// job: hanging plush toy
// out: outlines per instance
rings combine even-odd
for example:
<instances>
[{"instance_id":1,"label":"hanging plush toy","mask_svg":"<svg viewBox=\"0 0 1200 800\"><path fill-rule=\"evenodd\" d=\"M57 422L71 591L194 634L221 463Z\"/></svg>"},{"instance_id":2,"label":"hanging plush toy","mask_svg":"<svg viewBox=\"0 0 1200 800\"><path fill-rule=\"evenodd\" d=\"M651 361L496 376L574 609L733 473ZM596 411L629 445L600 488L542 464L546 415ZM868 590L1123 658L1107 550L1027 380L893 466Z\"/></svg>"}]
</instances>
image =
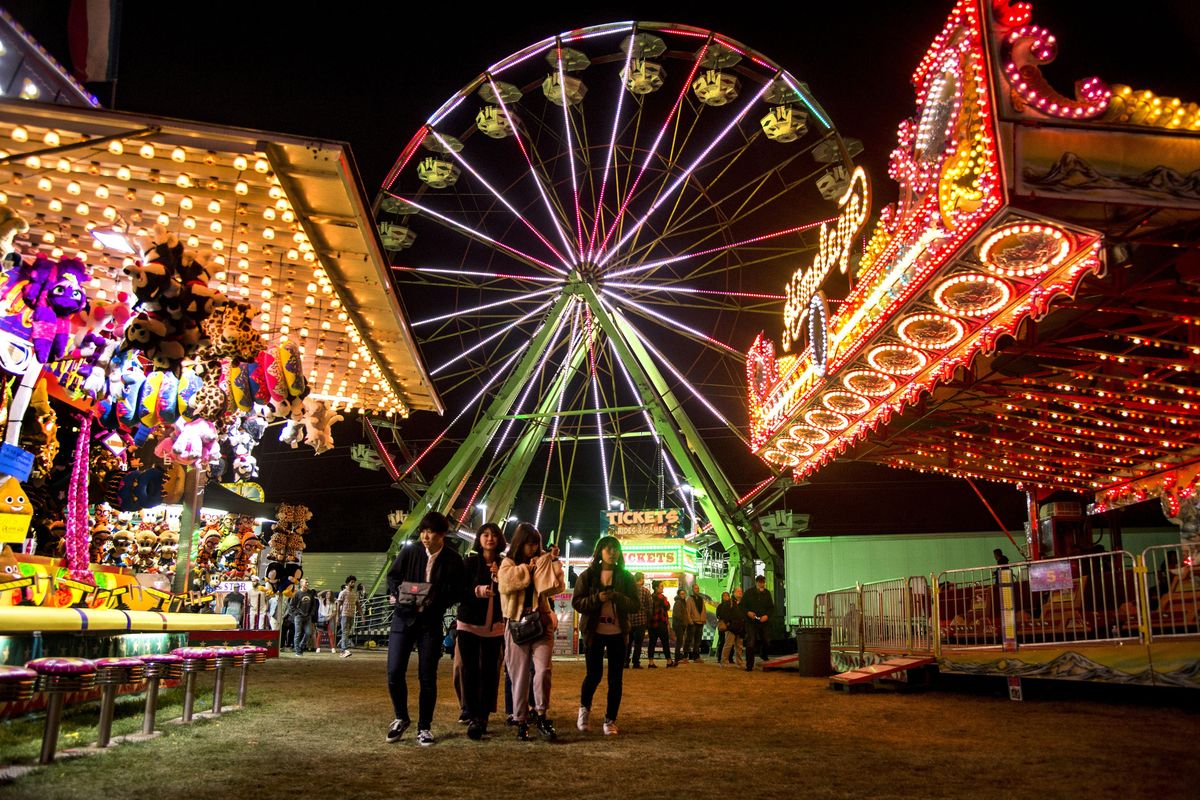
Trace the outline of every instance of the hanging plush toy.
<instances>
[{"instance_id":1,"label":"hanging plush toy","mask_svg":"<svg viewBox=\"0 0 1200 800\"><path fill-rule=\"evenodd\" d=\"M331 428L334 424L343 420L343 416L331 411L329 402L308 397L303 400L304 415L302 421L304 428L304 443L313 447L317 456L333 448L334 444Z\"/></svg>"},{"instance_id":2,"label":"hanging plush toy","mask_svg":"<svg viewBox=\"0 0 1200 800\"><path fill-rule=\"evenodd\" d=\"M138 572L143 573L156 573L158 564L155 551L158 541L158 535L152 530L141 530L136 537L136 558L135 565Z\"/></svg>"},{"instance_id":3,"label":"hanging plush toy","mask_svg":"<svg viewBox=\"0 0 1200 800\"><path fill-rule=\"evenodd\" d=\"M169 530L162 530L158 535L158 540L156 548L157 571L170 577L174 576L177 559L178 547L178 534Z\"/></svg>"},{"instance_id":4,"label":"hanging plush toy","mask_svg":"<svg viewBox=\"0 0 1200 800\"><path fill-rule=\"evenodd\" d=\"M65 258L57 262L39 255L32 264L20 263L17 268L21 298L32 313L30 321L32 332L31 337L36 357L42 363L63 358L67 353L71 339L71 316L87 308L88 302L84 287L89 278L86 266L79 259Z\"/></svg>"}]
</instances>

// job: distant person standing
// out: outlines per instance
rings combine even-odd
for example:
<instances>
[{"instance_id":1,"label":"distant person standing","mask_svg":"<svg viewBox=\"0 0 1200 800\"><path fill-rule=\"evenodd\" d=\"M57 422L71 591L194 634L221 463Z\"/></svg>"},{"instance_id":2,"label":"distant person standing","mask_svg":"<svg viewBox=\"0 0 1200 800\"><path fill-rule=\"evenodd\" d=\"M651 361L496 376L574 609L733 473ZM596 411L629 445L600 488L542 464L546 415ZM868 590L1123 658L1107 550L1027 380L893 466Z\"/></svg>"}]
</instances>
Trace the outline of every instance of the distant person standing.
<instances>
[{"instance_id":1,"label":"distant person standing","mask_svg":"<svg viewBox=\"0 0 1200 800\"><path fill-rule=\"evenodd\" d=\"M418 652L419 708L417 743L425 747L435 743L431 727L437 696L437 666L443 650L443 617L446 609L458 601L462 593L464 569L461 556L452 548L446 546L445 539L450 527L449 520L438 512L429 512L419 522L419 540L406 542L387 575L388 598L395 608L390 630L387 668L388 686L395 716L386 734L386 742L397 742L411 723L408 711L408 665L414 648ZM412 597L423 595L425 599L407 603L400 603L401 590L406 584Z\"/></svg>"},{"instance_id":2,"label":"distant person standing","mask_svg":"<svg viewBox=\"0 0 1200 800\"><path fill-rule=\"evenodd\" d=\"M356 586L357 580L355 576L351 575L346 578L346 583L336 600L340 625L340 656L344 658L351 656L352 636L354 628L354 623L359 603L359 597Z\"/></svg>"},{"instance_id":3,"label":"distant person standing","mask_svg":"<svg viewBox=\"0 0 1200 800\"><path fill-rule=\"evenodd\" d=\"M734 591L728 603L724 605L724 616L719 608L717 616L726 622L726 636L724 646L720 653L720 661L722 665L729 663L744 667L743 644L747 621L742 605L743 593L742 589L739 585Z\"/></svg>"},{"instance_id":4,"label":"distant person standing","mask_svg":"<svg viewBox=\"0 0 1200 800\"><path fill-rule=\"evenodd\" d=\"M668 667L672 666L670 646L670 604L663 591L662 582L657 580L653 582L653 590L650 601L650 612L648 628L649 633L647 650L648 668L656 668L654 657L656 641L661 643L661 649Z\"/></svg>"},{"instance_id":5,"label":"distant person standing","mask_svg":"<svg viewBox=\"0 0 1200 800\"><path fill-rule=\"evenodd\" d=\"M774 602L770 592L766 590L766 578L762 574L755 577L755 586L745 593L742 602L746 619L746 671L753 671L756 655L765 661L768 655L769 639L767 624L774 611Z\"/></svg>"},{"instance_id":6,"label":"distant person standing","mask_svg":"<svg viewBox=\"0 0 1200 800\"><path fill-rule=\"evenodd\" d=\"M297 592L290 598L285 616L290 617L294 631L294 649L295 655L300 656L308 642L314 624L318 616L318 598L316 592L309 588L309 581L305 578L301 578Z\"/></svg>"},{"instance_id":7,"label":"distant person standing","mask_svg":"<svg viewBox=\"0 0 1200 800\"><path fill-rule=\"evenodd\" d=\"M629 651L626 655L625 666L635 669L641 669L641 648L651 622L653 597L649 589L645 587L645 575L641 572L636 572L633 576L638 602L638 610L632 613L629 618L630 630L630 642Z\"/></svg>"},{"instance_id":8,"label":"distant person standing","mask_svg":"<svg viewBox=\"0 0 1200 800\"><path fill-rule=\"evenodd\" d=\"M723 656L724 645L728 628L728 623L726 619L731 602L731 596L729 591L722 592L721 601L716 608L717 626L717 637L715 651L719 665L723 666L725 662Z\"/></svg>"},{"instance_id":9,"label":"distant person standing","mask_svg":"<svg viewBox=\"0 0 1200 800\"><path fill-rule=\"evenodd\" d=\"M679 588L671 612L671 622L676 641L674 661L668 666L677 666L687 651L690 616L688 608L689 603L685 588Z\"/></svg>"},{"instance_id":10,"label":"distant person standing","mask_svg":"<svg viewBox=\"0 0 1200 800\"><path fill-rule=\"evenodd\" d=\"M688 600L688 613L689 617L688 636L688 654L692 662L700 662L700 648L702 643L703 631L707 620L707 616L704 597L697 582L693 582Z\"/></svg>"},{"instance_id":11,"label":"distant person standing","mask_svg":"<svg viewBox=\"0 0 1200 800\"><path fill-rule=\"evenodd\" d=\"M1001 566L1010 564L1009 559L1000 548L995 548L993 552L996 564Z\"/></svg>"}]
</instances>

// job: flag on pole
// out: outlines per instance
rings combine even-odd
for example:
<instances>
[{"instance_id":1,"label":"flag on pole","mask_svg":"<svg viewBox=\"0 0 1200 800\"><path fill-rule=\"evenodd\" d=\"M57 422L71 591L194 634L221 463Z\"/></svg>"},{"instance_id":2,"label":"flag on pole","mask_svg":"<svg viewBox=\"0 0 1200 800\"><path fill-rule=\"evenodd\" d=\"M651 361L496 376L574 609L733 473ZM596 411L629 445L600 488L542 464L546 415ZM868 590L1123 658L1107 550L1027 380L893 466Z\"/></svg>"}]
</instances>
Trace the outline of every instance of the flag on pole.
<instances>
[{"instance_id":1,"label":"flag on pole","mask_svg":"<svg viewBox=\"0 0 1200 800\"><path fill-rule=\"evenodd\" d=\"M120 0L71 0L68 22L69 43L74 75L80 82L110 82L116 80Z\"/></svg>"}]
</instances>

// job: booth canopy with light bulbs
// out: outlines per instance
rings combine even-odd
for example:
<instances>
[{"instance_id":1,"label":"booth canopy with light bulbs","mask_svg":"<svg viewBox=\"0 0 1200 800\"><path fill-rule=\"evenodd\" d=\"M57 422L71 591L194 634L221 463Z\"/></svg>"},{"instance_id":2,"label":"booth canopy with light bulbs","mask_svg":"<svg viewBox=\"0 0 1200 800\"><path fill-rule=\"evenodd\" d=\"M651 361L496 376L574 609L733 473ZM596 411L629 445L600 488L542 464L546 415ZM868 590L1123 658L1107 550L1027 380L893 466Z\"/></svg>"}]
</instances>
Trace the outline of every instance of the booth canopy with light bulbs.
<instances>
[{"instance_id":1,"label":"booth canopy with light bulbs","mask_svg":"<svg viewBox=\"0 0 1200 800\"><path fill-rule=\"evenodd\" d=\"M341 143L96 109L0 99L0 198L29 221L30 231L16 242L24 251L41 251L53 257L80 255L92 268L91 297L112 299L130 287L123 271L161 224L196 252L211 251L212 284L230 298L251 304L264 335L285 337L298 344L313 397L330 401L335 407L377 415L406 417L413 410L443 411L442 403L413 343L403 310L387 278L387 262L348 147Z\"/></svg>"}]
</instances>

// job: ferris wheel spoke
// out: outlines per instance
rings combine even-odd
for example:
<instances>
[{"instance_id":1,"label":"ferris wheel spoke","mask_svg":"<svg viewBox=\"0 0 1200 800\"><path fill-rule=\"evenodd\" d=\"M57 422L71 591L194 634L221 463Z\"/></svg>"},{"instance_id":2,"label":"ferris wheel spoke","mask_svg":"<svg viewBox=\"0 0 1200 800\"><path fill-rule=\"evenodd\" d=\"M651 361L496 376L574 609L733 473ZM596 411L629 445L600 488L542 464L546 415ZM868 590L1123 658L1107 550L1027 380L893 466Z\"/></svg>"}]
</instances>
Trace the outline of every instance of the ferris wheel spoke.
<instances>
[{"instance_id":1,"label":"ferris wheel spoke","mask_svg":"<svg viewBox=\"0 0 1200 800\"><path fill-rule=\"evenodd\" d=\"M567 275L567 270L536 258L481 232L405 197L386 191L387 195L403 202L415 208L423 214L441 222L455 230L478 242L496 247L519 261L538 269L561 275Z\"/></svg>"},{"instance_id":2,"label":"ferris wheel spoke","mask_svg":"<svg viewBox=\"0 0 1200 800\"><path fill-rule=\"evenodd\" d=\"M617 242L612 249L597 262L602 269L630 238L637 233L659 206L673 195L699 165L703 163L714 148L736 127L772 84L775 78L771 81L765 82L736 116L721 131L709 144L656 200L642 217Z\"/></svg>"},{"instance_id":3,"label":"ferris wheel spoke","mask_svg":"<svg viewBox=\"0 0 1200 800\"><path fill-rule=\"evenodd\" d=\"M588 362L594 408L597 433L597 441L601 465L601 475L604 483L605 501L605 509L609 508L611 504L608 469L606 461L606 449L604 443L604 427L600 410L602 407L596 365L596 337L593 333L595 322L589 307L586 312L586 323L589 335Z\"/></svg>"},{"instance_id":4,"label":"ferris wheel spoke","mask_svg":"<svg viewBox=\"0 0 1200 800\"><path fill-rule=\"evenodd\" d=\"M689 338L726 355L730 355L744 363L746 356L737 349L665 314L661 310L649 308L625 296L602 289L601 294L606 297L628 307L645 318L679 335Z\"/></svg>"},{"instance_id":5,"label":"ferris wheel spoke","mask_svg":"<svg viewBox=\"0 0 1200 800\"><path fill-rule=\"evenodd\" d=\"M616 358L617 363L633 396L638 399L639 405L643 405L641 413L648 429L651 433L652 437L659 449L660 456L671 476L674 485L678 485L679 481L656 427L647 408L641 402L641 396L636 387L630 373L623 360Z\"/></svg>"},{"instance_id":6,"label":"ferris wheel spoke","mask_svg":"<svg viewBox=\"0 0 1200 800\"><path fill-rule=\"evenodd\" d=\"M769 301L782 301L786 299L785 295L779 294L731 291L707 289L670 284L636 283L625 283L605 280L605 287L613 287L643 292L682 293L692 295L708 295L722 297L757 299Z\"/></svg>"},{"instance_id":7,"label":"ferris wheel spoke","mask_svg":"<svg viewBox=\"0 0 1200 800\"><path fill-rule=\"evenodd\" d=\"M531 223L465 159L457 149L450 147L446 140L434 130L429 132L449 154L481 184L533 234L561 263L566 268L570 267L571 261L567 258L544 237L540 230Z\"/></svg>"},{"instance_id":8,"label":"ferris wheel spoke","mask_svg":"<svg viewBox=\"0 0 1200 800\"><path fill-rule=\"evenodd\" d=\"M507 288L494 285L492 281L506 281L538 283L560 283L562 278L554 276L533 276L450 268L417 267L400 265L391 265L390 270L400 274L397 280L428 285L439 285L468 288L485 288L495 291L506 291L523 292L527 290L520 287ZM481 281L472 280L476 278L486 279Z\"/></svg>"},{"instance_id":9,"label":"ferris wheel spoke","mask_svg":"<svg viewBox=\"0 0 1200 800\"><path fill-rule=\"evenodd\" d=\"M463 407L455 417L443 430L408 466L400 477L402 481L438 443L444 439L451 429L466 413L477 405L494 383L507 374L508 370L526 350L537 335L536 331L534 336L529 338L512 353L506 359L492 375L484 385Z\"/></svg>"},{"instance_id":10,"label":"ferris wheel spoke","mask_svg":"<svg viewBox=\"0 0 1200 800\"><path fill-rule=\"evenodd\" d=\"M529 175L536 187L546 210L549 219L559 236L566 251L571 252L571 245L564 226L565 215L560 206L557 210L548 193L542 177L545 173L543 164L542 174L539 173L527 148L519 125L513 125L513 136L529 169ZM509 109L499 89L490 75L486 77L491 87L493 94L506 117L511 120L517 119Z\"/></svg>"},{"instance_id":11,"label":"ferris wheel spoke","mask_svg":"<svg viewBox=\"0 0 1200 800\"><path fill-rule=\"evenodd\" d=\"M554 286L525 294L519 299L508 298L465 309L456 309L452 312L446 314L421 319L410 322L411 327L417 327L440 321L472 314L488 309L503 305L529 301L533 298L559 291L559 287Z\"/></svg>"},{"instance_id":12,"label":"ferris wheel spoke","mask_svg":"<svg viewBox=\"0 0 1200 800\"><path fill-rule=\"evenodd\" d=\"M634 40L637 25L632 25L623 69L618 74L618 100L614 114L611 135L606 157L602 169L599 195L595 202L596 209L592 227L587 246L587 260L591 260L595 251L596 240L601 223L604 200L608 183L609 167L613 162L623 106L626 94L625 77L628 73L635 47Z\"/></svg>"},{"instance_id":13,"label":"ferris wheel spoke","mask_svg":"<svg viewBox=\"0 0 1200 800\"><path fill-rule=\"evenodd\" d=\"M430 370L430 376L435 375L472 353L485 346L492 341L515 328L522 323L533 317L537 314L549 308L553 304L555 297L510 323L500 330L496 332L434 369Z\"/></svg>"},{"instance_id":14,"label":"ferris wheel spoke","mask_svg":"<svg viewBox=\"0 0 1200 800\"><path fill-rule=\"evenodd\" d=\"M754 244L783 236L802 232L819 226L828 221L823 221L793 227L722 245L691 253L687 253L670 258L647 262L608 273L609 277L618 277L643 272L687 260L724 252L733 249L743 248Z\"/></svg>"},{"instance_id":15,"label":"ferris wheel spoke","mask_svg":"<svg viewBox=\"0 0 1200 800\"><path fill-rule=\"evenodd\" d=\"M708 400L674 365L670 359L666 358L632 322L625 318L631 330L641 343L675 378L698 401L744 443L749 446L748 442L737 427L732 424L724 415L711 404ZM617 310L613 309L613 313L621 313Z\"/></svg>"},{"instance_id":16,"label":"ferris wheel spoke","mask_svg":"<svg viewBox=\"0 0 1200 800\"><path fill-rule=\"evenodd\" d=\"M561 39L557 43L557 66L560 90L562 94L562 103L564 130L564 142L566 147L568 163L571 179L571 185L574 203L574 215L578 257L581 262L584 254L583 235L583 225L581 216L580 197L575 165L575 160L570 113L571 105L566 96L567 89Z\"/></svg>"},{"instance_id":17,"label":"ferris wheel spoke","mask_svg":"<svg viewBox=\"0 0 1200 800\"><path fill-rule=\"evenodd\" d=\"M613 234L621 223L625 213L636 192L638 184L655 157L662 140L675 118L711 45L713 38L710 34L698 52L690 71L672 108L654 140L652 145L636 177L629 186L627 192L605 234L597 253L597 257L602 257Z\"/></svg>"}]
</instances>

